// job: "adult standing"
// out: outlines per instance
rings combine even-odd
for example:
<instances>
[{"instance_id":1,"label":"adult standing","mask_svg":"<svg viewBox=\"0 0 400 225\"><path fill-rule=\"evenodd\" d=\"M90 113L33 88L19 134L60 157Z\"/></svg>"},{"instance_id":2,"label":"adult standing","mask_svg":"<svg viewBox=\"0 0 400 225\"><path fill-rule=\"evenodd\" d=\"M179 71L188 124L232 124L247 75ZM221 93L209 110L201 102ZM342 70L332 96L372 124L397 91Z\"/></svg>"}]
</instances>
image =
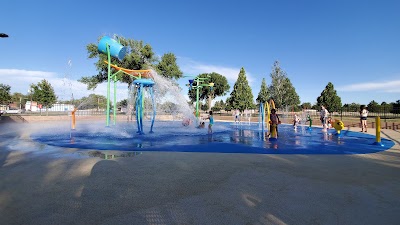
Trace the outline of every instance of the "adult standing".
<instances>
[{"instance_id":1,"label":"adult standing","mask_svg":"<svg viewBox=\"0 0 400 225\"><path fill-rule=\"evenodd\" d=\"M326 130L327 126L327 120L329 112L328 111L323 104L321 107L320 115L320 119L324 130Z\"/></svg>"},{"instance_id":2,"label":"adult standing","mask_svg":"<svg viewBox=\"0 0 400 225\"><path fill-rule=\"evenodd\" d=\"M365 105L363 105L360 109L360 119L362 131L360 132L367 132L367 123L368 111Z\"/></svg>"}]
</instances>

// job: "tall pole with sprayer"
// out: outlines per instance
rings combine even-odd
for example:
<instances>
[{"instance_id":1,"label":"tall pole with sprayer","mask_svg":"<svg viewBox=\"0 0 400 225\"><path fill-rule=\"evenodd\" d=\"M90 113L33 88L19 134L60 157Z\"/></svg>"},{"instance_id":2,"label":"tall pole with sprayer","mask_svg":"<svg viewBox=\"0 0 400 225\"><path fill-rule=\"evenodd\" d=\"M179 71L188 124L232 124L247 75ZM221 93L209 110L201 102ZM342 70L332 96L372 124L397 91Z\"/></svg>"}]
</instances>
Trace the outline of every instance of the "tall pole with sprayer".
<instances>
[{"instance_id":1,"label":"tall pole with sprayer","mask_svg":"<svg viewBox=\"0 0 400 225\"><path fill-rule=\"evenodd\" d=\"M211 78L208 74L206 77L202 77L198 76L193 79L190 79L188 84L187 85L189 88L190 91L193 87L196 91L196 108L195 115L197 119L198 122L199 120L200 115L199 108L199 103L200 89L204 87L210 87L211 91L213 89L214 85L214 83L203 83L205 82L209 79Z\"/></svg>"}]
</instances>

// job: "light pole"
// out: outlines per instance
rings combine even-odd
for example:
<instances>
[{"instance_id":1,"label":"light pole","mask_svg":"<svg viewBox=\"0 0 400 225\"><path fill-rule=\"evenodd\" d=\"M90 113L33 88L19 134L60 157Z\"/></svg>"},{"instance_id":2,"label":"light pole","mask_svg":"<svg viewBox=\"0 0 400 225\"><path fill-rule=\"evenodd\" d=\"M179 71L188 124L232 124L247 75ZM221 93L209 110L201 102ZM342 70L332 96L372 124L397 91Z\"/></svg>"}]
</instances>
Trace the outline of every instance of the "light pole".
<instances>
[{"instance_id":1,"label":"light pole","mask_svg":"<svg viewBox=\"0 0 400 225\"><path fill-rule=\"evenodd\" d=\"M0 33L0 38L5 38L10 37L8 35L4 33Z\"/></svg>"}]
</instances>

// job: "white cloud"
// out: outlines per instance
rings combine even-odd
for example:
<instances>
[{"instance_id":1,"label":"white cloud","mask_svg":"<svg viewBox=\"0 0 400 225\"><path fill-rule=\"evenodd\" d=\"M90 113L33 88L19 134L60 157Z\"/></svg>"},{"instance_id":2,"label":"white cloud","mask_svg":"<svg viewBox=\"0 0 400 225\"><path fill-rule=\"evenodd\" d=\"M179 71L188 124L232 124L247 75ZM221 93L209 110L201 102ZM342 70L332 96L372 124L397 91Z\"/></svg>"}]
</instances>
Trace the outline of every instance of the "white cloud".
<instances>
[{"instance_id":1,"label":"white cloud","mask_svg":"<svg viewBox=\"0 0 400 225\"><path fill-rule=\"evenodd\" d=\"M187 74L195 76L202 73L208 73L215 72L220 74L226 77L229 83L235 83L237 79L238 75L240 71L240 68L228 67L220 66L218 65L206 64L195 61L194 60L182 57L178 57L178 63L180 67L184 74ZM249 83L252 83L254 80L251 74L247 71L246 72L246 76Z\"/></svg>"},{"instance_id":2,"label":"white cloud","mask_svg":"<svg viewBox=\"0 0 400 225\"><path fill-rule=\"evenodd\" d=\"M348 85L336 88L340 91L354 92L361 91L376 91L392 93L400 93L400 80L395 80L393 81L377 82L361 83Z\"/></svg>"},{"instance_id":3,"label":"white cloud","mask_svg":"<svg viewBox=\"0 0 400 225\"><path fill-rule=\"evenodd\" d=\"M99 84L95 90L87 90L87 86L79 81L70 79L65 77L63 78L59 77L57 73L52 72L40 71L33 71L17 69L0 69L0 77L1 83L6 84L11 86L11 93L18 92L26 95L31 84L36 84L42 80L45 79L51 84L59 100L67 100L71 99L72 95L76 99L93 94L97 94L105 96L107 95L107 84L105 83ZM128 97L128 93L127 84L117 83L117 102ZM111 88L111 93L113 90L113 85Z\"/></svg>"},{"instance_id":4,"label":"white cloud","mask_svg":"<svg viewBox=\"0 0 400 225\"><path fill-rule=\"evenodd\" d=\"M51 72L37 71L32 71L16 69L0 69L0 76L2 77L13 76L13 79L24 78L24 77L35 78L46 78L51 77L55 75L56 74Z\"/></svg>"}]
</instances>

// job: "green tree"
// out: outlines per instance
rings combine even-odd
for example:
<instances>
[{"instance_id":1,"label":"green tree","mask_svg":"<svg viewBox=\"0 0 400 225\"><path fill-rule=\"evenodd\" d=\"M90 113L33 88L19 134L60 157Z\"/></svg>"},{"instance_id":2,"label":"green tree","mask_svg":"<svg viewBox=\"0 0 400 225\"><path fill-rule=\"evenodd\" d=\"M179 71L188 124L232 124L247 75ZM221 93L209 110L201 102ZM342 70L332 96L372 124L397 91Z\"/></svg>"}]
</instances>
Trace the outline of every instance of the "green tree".
<instances>
[{"instance_id":1,"label":"green tree","mask_svg":"<svg viewBox=\"0 0 400 225\"><path fill-rule=\"evenodd\" d=\"M356 112L360 111L360 109L361 105L356 103L352 103L350 104L344 104L343 106L343 110L347 111L348 112Z\"/></svg>"},{"instance_id":2,"label":"green tree","mask_svg":"<svg viewBox=\"0 0 400 225\"><path fill-rule=\"evenodd\" d=\"M392 105L392 109L391 113L398 114L400 114L400 100L398 100L395 102L389 103Z\"/></svg>"},{"instance_id":3,"label":"green tree","mask_svg":"<svg viewBox=\"0 0 400 225\"><path fill-rule=\"evenodd\" d=\"M213 111L219 111L225 107L225 105L223 101L224 100L219 100L221 101L216 101L214 105L211 109Z\"/></svg>"},{"instance_id":4,"label":"green tree","mask_svg":"<svg viewBox=\"0 0 400 225\"><path fill-rule=\"evenodd\" d=\"M314 104L311 108L311 109L318 110L321 108L317 105L319 104Z\"/></svg>"},{"instance_id":5,"label":"green tree","mask_svg":"<svg viewBox=\"0 0 400 225\"><path fill-rule=\"evenodd\" d=\"M306 102L302 104L301 107L303 109L311 109L312 108L312 104L310 102Z\"/></svg>"},{"instance_id":6,"label":"green tree","mask_svg":"<svg viewBox=\"0 0 400 225\"><path fill-rule=\"evenodd\" d=\"M219 104L222 110L223 109L224 109L226 105L226 103L222 100L220 100Z\"/></svg>"},{"instance_id":7,"label":"green tree","mask_svg":"<svg viewBox=\"0 0 400 225\"><path fill-rule=\"evenodd\" d=\"M178 110L178 106L177 104L170 101L167 101L160 104L158 108L159 108L164 112L168 114L172 114Z\"/></svg>"},{"instance_id":8,"label":"green tree","mask_svg":"<svg viewBox=\"0 0 400 225\"><path fill-rule=\"evenodd\" d=\"M319 106L324 105L326 109L330 112L336 111L340 111L340 110L342 106L341 99L337 94L336 90L335 90L333 85L330 81L325 88L321 93L321 95L317 98L317 102Z\"/></svg>"},{"instance_id":9,"label":"green tree","mask_svg":"<svg viewBox=\"0 0 400 225\"><path fill-rule=\"evenodd\" d=\"M150 64L156 61L151 45L145 44L141 41L131 39L127 39L123 37L119 37L119 40L122 45L127 47L127 53L121 63L117 58L111 57L111 63L127 69L135 70L148 69ZM82 77L79 81L87 85L88 89L95 89L97 85L107 80L108 76L108 65L103 61L107 61L107 55L99 52L98 49L98 43L91 43L86 46L88 53L88 58L93 59L98 58L97 62L95 64L98 74L92 76ZM118 79L120 81L131 85L134 79L133 77L125 74L119 74ZM103 37L99 37L98 41L99 40Z\"/></svg>"},{"instance_id":10,"label":"green tree","mask_svg":"<svg viewBox=\"0 0 400 225\"><path fill-rule=\"evenodd\" d=\"M155 67L157 71L158 74L163 76L164 77L172 79L172 78L177 79L181 78L183 74L176 62L176 58L174 54L172 53L166 53L161 57L161 61Z\"/></svg>"},{"instance_id":11,"label":"green tree","mask_svg":"<svg viewBox=\"0 0 400 225\"><path fill-rule=\"evenodd\" d=\"M30 88L33 90L33 99L43 106L46 107L46 111L48 114L48 109L51 108L54 103L56 103L57 99L53 88L49 82L44 79L37 84L31 84Z\"/></svg>"},{"instance_id":12,"label":"green tree","mask_svg":"<svg viewBox=\"0 0 400 225\"><path fill-rule=\"evenodd\" d=\"M124 99L119 102L117 102L117 106L120 107L127 107L128 106L128 102L127 99Z\"/></svg>"},{"instance_id":13,"label":"green tree","mask_svg":"<svg viewBox=\"0 0 400 225\"><path fill-rule=\"evenodd\" d=\"M11 101L15 103L18 103L21 108L24 108L26 101L28 98L28 97L21 93L17 92L16 92L11 95Z\"/></svg>"},{"instance_id":14,"label":"green tree","mask_svg":"<svg viewBox=\"0 0 400 225\"><path fill-rule=\"evenodd\" d=\"M227 97L227 98L225 102L224 110L228 112L230 112L232 109L232 105L230 104L231 100L230 102L230 97Z\"/></svg>"},{"instance_id":15,"label":"green tree","mask_svg":"<svg viewBox=\"0 0 400 225\"><path fill-rule=\"evenodd\" d=\"M101 109L103 110L107 108L107 99L105 96L101 95L93 94L88 95L90 96L84 97L83 97L74 101L74 105L79 109L96 109L97 111ZM110 104L111 107L113 105L111 101Z\"/></svg>"},{"instance_id":16,"label":"green tree","mask_svg":"<svg viewBox=\"0 0 400 225\"><path fill-rule=\"evenodd\" d=\"M229 102L232 108L237 109L238 109L242 112L246 109L254 108L253 97L252 91L250 86L249 86L244 68L242 67L239 73L238 78L235 84L234 85L233 90L230 95Z\"/></svg>"},{"instance_id":17,"label":"green tree","mask_svg":"<svg viewBox=\"0 0 400 225\"><path fill-rule=\"evenodd\" d=\"M223 96L227 94L230 88L230 86L227 81L226 77L220 74L214 72L212 73L204 73L199 75L199 77L204 78L208 77L210 78L203 83L201 84L214 83L214 85L212 88L208 87L202 87L199 91L199 100L203 100L207 99L208 101L207 105L209 106L208 110L212 109L211 108L211 103L214 98L219 96ZM192 88L192 89L188 91L188 95L191 101L194 102L196 101L196 92L195 88ZM193 85L195 86L198 84L194 83Z\"/></svg>"},{"instance_id":18,"label":"green tree","mask_svg":"<svg viewBox=\"0 0 400 225\"><path fill-rule=\"evenodd\" d=\"M208 111L209 107L208 102L204 102L206 103L202 103L200 106L200 109L203 111Z\"/></svg>"},{"instance_id":19,"label":"green tree","mask_svg":"<svg viewBox=\"0 0 400 225\"><path fill-rule=\"evenodd\" d=\"M387 113L393 111L393 105L391 104L385 103L387 102L382 102L381 105L381 111L384 111L382 112Z\"/></svg>"},{"instance_id":20,"label":"green tree","mask_svg":"<svg viewBox=\"0 0 400 225\"><path fill-rule=\"evenodd\" d=\"M0 83L0 102L3 104L8 104L11 100L10 89L11 91L11 86L3 84Z\"/></svg>"},{"instance_id":21,"label":"green tree","mask_svg":"<svg viewBox=\"0 0 400 225\"><path fill-rule=\"evenodd\" d=\"M380 106L376 101L372 100L367 106L368 107L368 111L371 112L379 112L380 110Z\"/></svg>"},{"instance_id":22,"label":"green tree","mask_svg":"<svg viewBox=\"0 0 400 225\"><path fill-rule=\"evenodd\" d=\"M258 94L256 101L259 103L264 103L268 101L270 97L268 91L268 89L265 78L263 78L262 81L260 91Z\"/></svg>"},{"instance_id":23,"label":"green tree","mask_svg":"<svg viewBox=\"0 0 400 225\"><path fill-rule=\"evenodd\" d=\"M293 106L297 107L300 103L300 99L296 91L289 78L286 77L284 84L284 87L283 85L286 94L284 96L282 100L281 107L286 106Z\"/></svg>"},{"instance_id":24,"label":"green tree","mask_svg":"<svg viewBox=\"0 0 400 225\"><path fill-rule=\"evenodd\" d=\"M164 55L159 63L150 45L149 44L145 44L141 41L119 37L120 44L127 47L127 53L121 63L118 59L111 57L111 63L130 70L138 70L154 68L162 75L171 78L179 78L182 74L177 66L175 57L171 52ZM88 89L94 89L101 83L107 81L108 75L108 65L103 61L107 61L107 55L98 52L98 43L91 43L86 46L88 53L88 59L98 59L95 64L98 74L90 76L82 77L79 81L87 85ZM117 77L120 82L126 83L130 86L135 78L127 74L120 73ZM114 74L117 71L113 71Z\"/></svg>"},{"instance_id":25,"label":"green tree","mask_svg":"<svg viewBox=\"0 0 400 225\"><path fill-rule=\"evenodd\" d=\"M275 61L272 70L270 74L271 78L271 84L269 87L269 92L275 103L276 108L281 108L285 106L290 106L299 105L300 103L300 99L288 77L287 76L286 72L281 69L279 61Z\"/></svg>"}]
</instances>

